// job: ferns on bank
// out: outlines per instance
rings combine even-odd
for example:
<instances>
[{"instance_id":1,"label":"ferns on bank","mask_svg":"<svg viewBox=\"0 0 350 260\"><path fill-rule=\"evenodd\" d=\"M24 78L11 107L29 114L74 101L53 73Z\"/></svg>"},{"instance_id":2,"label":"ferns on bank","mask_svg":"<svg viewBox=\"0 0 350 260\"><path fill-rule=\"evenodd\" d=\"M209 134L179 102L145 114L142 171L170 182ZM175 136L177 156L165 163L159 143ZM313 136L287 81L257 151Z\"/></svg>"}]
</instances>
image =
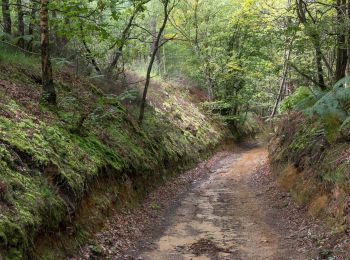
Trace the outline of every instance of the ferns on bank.
<instances>
[{"instance_id":1,"label":"ferns on bank","mask_svg":"<svg viewBox=\"0 0 350 260\"><path fill-rule=\"evenodd\" d=\"M308 116L318 119L323 123L328 139L333 140L339 137L348 140L350 136L350 89L345 86L350 81L350 77L347 77L337 82L330 91L313 91L310 89L304 87L300 87L294 94L284 100L279 108L283 112L293 109L301 111Z\"/></svg>"}]
</instances>

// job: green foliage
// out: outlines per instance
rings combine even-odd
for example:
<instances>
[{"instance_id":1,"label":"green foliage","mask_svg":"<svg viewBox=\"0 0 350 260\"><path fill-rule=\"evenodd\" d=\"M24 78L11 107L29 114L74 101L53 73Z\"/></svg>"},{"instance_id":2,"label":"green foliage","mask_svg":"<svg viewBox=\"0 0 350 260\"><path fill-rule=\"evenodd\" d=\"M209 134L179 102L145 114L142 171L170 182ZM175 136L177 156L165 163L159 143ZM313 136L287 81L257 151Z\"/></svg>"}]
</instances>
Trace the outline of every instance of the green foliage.
<instances>
[{"instance_id":1,"label":"green foliage","mask_svg":"<svg viewBox=\"0 0 350 260\"><path fill-rule=\"evenodd\" d=\"M338 83L334 84L333 89L338 89L338 88L343 86L343 87L348 83L350 82L350 77L348 76L346 77L345 77L337 82Z\"/></svg>"},{"instance_id":2,"label":"green foliage","mask_svg":"<svg viewBox=\"0 0 350 260\"><path fill-rule=\"evenodd\" d=\"M176 16L174 30L188 41L188 43L169 43L166 49L176 50L168 57L176 62L176 69L183 68L187 70L184 74L198 82L208 93L213 92L214 99L205 105L210 111L218 114L230 127L233 132L243 131L248 118L252 124L254 116L246 116L252 112L265 117L272 106L272 97L269 93L273 91L278 82L281 69L278 65L281 61L281 49L279 44L285 43L278 34L284 33L278 30L279 26L272 16L278 16L281 11L279 1L242 1L238 2L226 1L203 1L199 3L195 1L188 3L180 3L175 12ZM266 9L270 11L275 13L267 13ZM192 50L192 55L187 54Z\"/></svg>"},{"instance_id":3,"label":"green foliage","mask_svg":"<svg viewBox=\"0 0 350 260\"><path fill-rule=\"evenodd\" d=\"M98 256L102 256L103 254L103 247L99 246L101 245L96 244L94 245L92 245L89 247L91 251L94 254L92 255Z\"/></svg>"},{"instance_id":4,"label":"green foliage","mask_svg":"<svg viewBox=\"0 0 350 260\"><path fill-rule=\"evenodd\" d=\"M302 103L306 103L305 101L310 99L310 98L312 95L311 91L308 88L304 87L299 87L292 95L284 99L280 106L280 110L281 112L285 112L295 108L297 107L299 107L297 108L305 106L300 104Z\"/></svg>"},{"instance_id":5,"label":"green foliage","mask_svg":"<svg viewBox=\"0 0 350 260\"><path fill-rule=\"evenodd\" d=\"M339 129L341 136L346 140L350 140L350 117L347 117L346 120L345 119Z\"/></svg>"},{"instance_id":6,"label":"green foliage","mask_svg":"<svg viewBox=\"0 0 350 260\"><path fill-rule=\"evenodd\" d=\"M39 69L39 56L35 57L24 53L16 48L5 43L0 43L0 63L11 64L16 65L20 65L26 68L29 68L37 70Z\"/></svg>"},{"instance_id":7,"label":"green foliage","mask_svg":"<svg viewBox=\"0 0 350 260\"><path fill-rule=\"evenodd\" d=\"M161 210L162 206L157 202L152 202L151 204L151 208L154 210L159 211L157 210Z\"/></svg>"},{"instance_id":8,"label":"green foliage","mask_svg":"<svg viewBox=\"0 0 350 260\"><path fill-rule=\"evenodd\" d=\"M344 120L346 116L346 112L343 110L339 101L338 96L340 99L342 95L338 93L338 94L332 91L326 94L320 99L311 107L307 109L306 108L306 112L312 115L315 114L323 118L330 116L334 117L342 121ZM348 91L343 92L343 94L350 93L350 90L346 90Z\"/></svg>"},{"instance_id":9,"label":"green foliage","mask_svg":"<svg viewBox=\"0 0 350 260\"><path fill-rule=\"evenodd\" d=\"M119 102L122 102L127 100L132 101L137 99L139 95L139 90L135 88L133 90L132 88L130 89L125 91L120 95L116 97Z\"/></svg>"},{"instance_id":10,"label":"green foliage","mask_svg":"<svg viewBox=\"0 0 350 260\"><path fill-rule=\"evenodd\" d=\"M343 86L350 80L346 77L335 84L332 89L326 92L318 91L311 92L309 89L303 87L299 87L294 94L288 97L281 103L280 108L282 112L289 110L296 109L302 111L311 118L315 117L320 120L323 124L328 140L332 141L336 140L340 136L343 138L347 139L348 125L348 119L350 110L350 89Z\"/></svg>"},{"instance_id":11,"label":"green foliage","mask_svg":"<svg viewBox=\"0 0 350 260\"><path fill-rule=\"evenodd\" d=\"M132 101L136 94L136 90L125 91L121 96L103 95L94 87L90 87L91 83L74 81L74 88L71 82L62 81L56 84L59 100L57 108L53 110L26 103L27 97L31 92L24 93L25 101L11 95L0 95L0 206L2 210L0 217L0 253L13 259L21 258L33 248L34 239L40 232L55 231L65 222L69 211L79 209L80 203L99 180L107 176L115 179L122 178L123 173L133 173L134 185L138 187L140 194L150 189L155 180L163 179L177 169L176 164L185 165L195 162L203 152L219 143L224 136L223 130L190 101L188 93L161 83L162 87L156 91L151 91L151 95L157 101L154 106L147 109L146 121L143 130L138 126L133 118L119 102L124 100ZM25 86L35 92L37 85L28 85L30 75L19 74L20 68L9 65L11 73L6 74L6 82L15 82L13 86ZM101 197L96 204L100 207L108 207L110 203ZM85 118L80 126L80 131L76 131L83 114ZM109 199L116 199L117 194L113 191ZM136 110L137 104L132 102L132 107Z\"/></svg>"}]
</instances>

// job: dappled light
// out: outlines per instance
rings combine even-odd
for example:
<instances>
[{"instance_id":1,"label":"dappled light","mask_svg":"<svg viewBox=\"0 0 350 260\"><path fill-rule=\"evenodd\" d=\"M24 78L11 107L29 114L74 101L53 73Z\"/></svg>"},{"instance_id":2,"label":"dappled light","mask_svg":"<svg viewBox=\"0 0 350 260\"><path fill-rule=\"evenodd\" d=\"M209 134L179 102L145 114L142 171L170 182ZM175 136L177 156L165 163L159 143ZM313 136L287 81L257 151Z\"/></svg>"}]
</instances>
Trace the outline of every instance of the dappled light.
<instances>
[{"instance_id":1,"label":"dappled light","mask_svg":"<svg viewBox=\"0 0 350 260\"><path fill-rule=\"evenodd\" d=\"M350 0L80 0L1 0L0 25L0 259L134 259L138 260L209 259L350 259Z\"/></svg>"}]
</instances>

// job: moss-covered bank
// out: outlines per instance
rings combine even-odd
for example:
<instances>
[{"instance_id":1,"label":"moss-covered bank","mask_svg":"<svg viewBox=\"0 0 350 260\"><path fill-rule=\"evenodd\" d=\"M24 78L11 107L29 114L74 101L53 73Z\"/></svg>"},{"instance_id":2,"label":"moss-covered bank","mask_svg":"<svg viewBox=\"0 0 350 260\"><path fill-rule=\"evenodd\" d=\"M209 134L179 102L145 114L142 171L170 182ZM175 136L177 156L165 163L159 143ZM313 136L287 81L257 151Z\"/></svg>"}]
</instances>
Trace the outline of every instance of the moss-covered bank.
<instances>
[{"instance_id":1,"label":"moss-covered bank","mask_svg":"<svg viewBox=\"0 0 350 260\"><path fill-rule=\"evenodd\" d=\"M292 112L285 115L279 123L275 136L272 140L269 147L271 164L278 182L283 189L290 191L293 196L298 202L307 206L310 215L324 218L331 226L336 231L347 230L350 226L350 143L342 137L340 131L337 135L337 129L335 123L333 129L328 129L323 120L316 116L311 117L305 115L300 112ZM336 134L329 135L330 131Z\"/></svg>"},{"instance_id":2,"label":"moss-covered bank","mask_svg":"<svg viewBox=\"0 0 350 260\"><path fill-rule=\"evenodd\" d=\"M95 84L64 71L56 72L55 82L58 95L58 107L52 108L39 106L40 86L40 75L37 66L28 67L0 62L0 253L5 259L42 258L57 258L53 250L50 256L45 248L68 246L57 241L58 234L80 243L96 230L110 210L122 204L133 204L155 185L184 167L191 165L226 138L227 133L222 126L212 120L194 103L189 99L186 88L174 85L158 84L150 95L151 105L148 109L145 122L142 129L135 123L133 113L137 112L136 101L123 99L128 108L121 104L117 96L103 94Z\"/></svg>"}]
</instances>

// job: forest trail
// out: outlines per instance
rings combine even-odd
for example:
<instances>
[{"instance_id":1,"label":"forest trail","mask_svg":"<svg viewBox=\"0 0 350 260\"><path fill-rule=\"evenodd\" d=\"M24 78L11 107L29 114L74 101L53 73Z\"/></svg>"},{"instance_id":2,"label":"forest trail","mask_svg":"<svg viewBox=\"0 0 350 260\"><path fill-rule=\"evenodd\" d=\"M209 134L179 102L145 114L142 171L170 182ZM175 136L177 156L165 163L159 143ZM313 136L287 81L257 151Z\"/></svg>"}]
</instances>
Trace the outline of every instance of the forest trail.
<instances>
[{"instance_id":1,"label":"forest trail","mask_svg":"<svg viewBox=\"0 0 350 260\"><path fill-rule=\"evenodd\" d=\"M141 242L141 248L148 244L146 248L136 253L136 259L152 260L209 259L309 259L295 249L299 248L290 237L290 230L287 224L283 223L283 219L275 218L277 209L268 204L264 198L264 188L257 188L250 184L257 167L266 160L267 153L264 148L255 147L244 150L238 153L231 153L208 167L211 173L208 178L196 184L190 192L185 195L176 211L165 217L167 223L164 229L153 235L154 242L147 241Z\"/></svg>"}]
</instances>

